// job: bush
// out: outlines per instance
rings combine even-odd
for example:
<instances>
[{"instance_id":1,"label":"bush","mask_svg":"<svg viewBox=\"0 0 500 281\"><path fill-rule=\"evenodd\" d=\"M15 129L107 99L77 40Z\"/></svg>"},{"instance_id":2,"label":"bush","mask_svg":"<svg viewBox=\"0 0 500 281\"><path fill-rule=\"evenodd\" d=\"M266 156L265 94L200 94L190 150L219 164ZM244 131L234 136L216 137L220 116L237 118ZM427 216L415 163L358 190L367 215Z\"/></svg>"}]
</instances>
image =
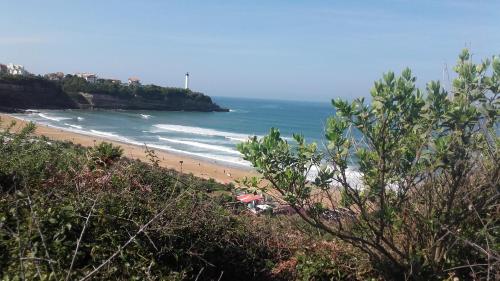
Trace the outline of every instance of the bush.
<instances>
[{"instance_id":1,"label":"bush","mask_svg":"<svg viewBox=\"0 0 500 281\"><path fill-rule=\"evenodd\" d=\"M328 120L326 130L328 145L324 154L313 144L307 144L302 136L294 136L297 145L291 147L274 128L267 137L252 140L239 146L244 158L252 163L269 183L293 206L306 222L358 248L369 256L373 266L388 279L412 279L417 280L442 279L455 276L461 279L494 279L500 275L499 230L499 143L498 131L500 78L500 57L477 64L472 63L468 50L463 50L456 67L457 76L449 93L442 88L438 82L429 82L425 95L415 85L416 79L407 68L398 78L391 71L373 86L371 105L366 105L363 98L350 102L339 100L332 101L337 115ZM319 170L317 177L310 183L306 176L313 167ZM357 180L348 164L359 170L361 177Z\"/></svg>"},{"instance_id":2,"label":"bush","mask_svg":"<svg viewBox=\"0 0 500 281\"><path fill-rule=\"evenodd\" d=\"M108 166L120 158L123 154L123 150L120 146L115 146L111 143L106 142L102 142L95 146L90 151L90 156L94 163L99 166Z\"/></svg>"},{"instance_id":3,"label":"bush","mask_svg":"<svg viewBox=\"0 0 500 281\"><path fill-rule=\"evenodd\" d=\"M270 271L274 263L290 254L286 247L272 247L278 243L277 227L267 227L246 218L232 215L218 199L201 192L205 185L221 190L227 187L129 159L118 159L122 152L119 148L106 143L89 149L30 136L34 128L32 123L19 134L11 134L8 129L0 133L0 270L0 280L23 279L65 279L72 280L86 278L109 280L177 280L192 279L205 280L246 280L270 278ZM106 165L99 169L92 168L96 158Z\"/></svg>"}]
</instances>

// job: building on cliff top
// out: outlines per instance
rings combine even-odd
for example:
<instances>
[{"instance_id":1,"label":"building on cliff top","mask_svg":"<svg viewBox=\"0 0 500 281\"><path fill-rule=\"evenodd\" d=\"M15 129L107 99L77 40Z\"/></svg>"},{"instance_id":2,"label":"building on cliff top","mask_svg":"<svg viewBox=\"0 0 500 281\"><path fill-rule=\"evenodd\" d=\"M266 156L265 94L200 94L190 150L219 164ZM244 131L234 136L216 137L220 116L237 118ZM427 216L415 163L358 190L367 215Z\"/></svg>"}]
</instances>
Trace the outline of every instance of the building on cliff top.
<instances>
[{"instance_id":1,"label":"building on cliff top","mask_svg":"<svg viewBox=\"0 0 500 281\"><path fill-rule=\"evenodd\" d=\"M86 81L90 83L94 83L97 82L98 76L96 74L92 73L76 73L75 75L78 77L85 79Z\"/></svg>"},{"instance_id":2,"label":"building on cliff top","mask_svg":"<svg viewBox=\"0 0 500 281\"><path fill-rule=\"evenodd\" d=\"M19 75L26 76L30 74L24 67L24 66L11 63L10 62L7 66L7 73L11 74L12 75Z\"/></svg>"},{"instance_id":3,"label":"building on cliff top","mask_svg":"<svg viewBox=\"0 0 500 281\"><path fill-rule=\"evenodd\" d=\"M140 81L140 79L136 77L131 77L129 78L128 79L128 85L131 86L137 86L141 84Z\"/></svg>"},{"instance_id":4,"label":"building on cliff top","mask_svg":"<svg viewBox=\"0 0 500 281\"><path fill-rule=\"evenodd\" d=\"M185 75L185 89L188 90L189 88L189 73L188 71Z\"/></svg>"},{"instance_id":5,"label":"building on cliff top","mask_svg":"<svg viewBox=\"0 0 500 281\"><path fill-rule=\"evenodd\" d=\"M64 77L64 73L62 72L56 72L54 73L48 73L44 75L45 78L52 81L61 81Z\"/></svg>"}]
</instances>

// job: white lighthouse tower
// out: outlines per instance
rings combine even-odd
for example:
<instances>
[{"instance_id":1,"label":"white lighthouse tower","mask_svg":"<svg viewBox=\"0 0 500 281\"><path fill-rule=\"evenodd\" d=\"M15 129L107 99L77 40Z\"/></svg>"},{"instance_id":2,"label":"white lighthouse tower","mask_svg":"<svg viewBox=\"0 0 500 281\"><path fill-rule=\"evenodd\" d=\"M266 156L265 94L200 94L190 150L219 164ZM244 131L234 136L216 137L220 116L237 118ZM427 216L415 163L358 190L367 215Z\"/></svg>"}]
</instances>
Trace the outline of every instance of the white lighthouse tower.
<instances>
[{"instance_id":1,"label":"white lighthouse tower","mask_svg":"<svg viewBox=\"0 0 500 281\"><path fill-rule=\"evenodd\" d=\"M185 75L185 89L188 90L189 88L189 73L188 71Z\"/></svg>"}]
</instances>

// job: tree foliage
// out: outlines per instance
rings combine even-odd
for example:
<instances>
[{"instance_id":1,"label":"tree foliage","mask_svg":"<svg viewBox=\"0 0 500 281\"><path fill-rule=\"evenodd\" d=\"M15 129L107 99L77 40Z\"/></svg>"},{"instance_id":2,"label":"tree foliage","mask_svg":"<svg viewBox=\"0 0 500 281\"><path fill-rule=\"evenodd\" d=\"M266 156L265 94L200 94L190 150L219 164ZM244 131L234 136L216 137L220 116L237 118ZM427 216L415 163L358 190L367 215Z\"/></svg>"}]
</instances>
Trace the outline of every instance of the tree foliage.
<instances>
[{"instance_id":1,"label":"tree foliage","mask_svg":"<svg viewBox=\"0 0 500 281\"><path fill-rule=\"evenodd\" d=\"M448 92L437 81L430 81L424 92L416 87L416 79L408 68L397 77L392 71L385 74L371 89L371 103L367 104L363 98L351 102L340 100L331 101L337 113L327 121L325 132L327 146L323 152L314 144L307 144L302 136L294 136L296 144L291 145L274 129L262 139L254 138L238 147L241 152L262 174L268 188L276 189L306 222L360 249L369 256L374 266L388 278L399 279L406 278L411 279L446 278L452 276L492 280L499 277L500 258L499 201L499 141L498 133L500 74L500 57L473 64L469 51L465 49L460 55L455 70L457 76ZM314 180L307 180L311 170L318 170ZM263 186L254 180L255 187Z\"/></svg>"},{"instance_id":2,"label":"tree foliage","mask_svg":"<svg viewBox=\"0 0 500 281\"><path fill-rule=\"evenodd\" d=\"M67 75L61 82L62 89L66 92L82 92L109 95L125 99L131 99L139 97L146 100L157 101L164 101L172 103L180 103L189 100L193 103L206 104L212 104L212 101L210 97L203 94L180 88L172 87L163 87L155 85L125 85L111 81L112 80L101 79L94 83L89 83L83 78L71 75Z\"/></svg>"}]
</instances>

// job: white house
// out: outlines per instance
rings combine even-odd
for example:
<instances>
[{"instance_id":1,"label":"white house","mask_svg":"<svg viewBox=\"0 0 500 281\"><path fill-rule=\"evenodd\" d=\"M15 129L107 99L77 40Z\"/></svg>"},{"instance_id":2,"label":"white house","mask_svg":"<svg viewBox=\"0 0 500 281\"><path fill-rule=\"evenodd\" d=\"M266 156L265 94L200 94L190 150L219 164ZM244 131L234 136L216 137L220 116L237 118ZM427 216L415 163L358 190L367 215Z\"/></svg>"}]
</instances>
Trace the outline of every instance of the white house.
<instances>
[{"instance_id":1,"label":"white house","mask_svg":"<svg viewBox=\"0 0 500 281\"><path fill-rule=\"evenodd\" d=\"M62 81L60 80L64 79L64 73L62 72L56 72L54 73L48 73L44 75L45 78L49 80L56 81Z\"/></svg>"},{"instance_id":2,"label":"white house","mask_svg":"<svg viewBox=\"0 0 500 281\"><path fill-rule=\"evenodd\" d=\"M10 62L7 66L7 72L12 75L21 75L26 76L24 75L29 75L29 72L26 70L25 70L24 66L11 63Z\"/></svg>"},{"instance_id":3,"label":"white house","mask_svg":"<svg viewBox=\"0 0 500 281\"><path fill-rule=\"evenodd\" d=\"M96 74L92 73L76 73L75 75L78 77L85 79L86 81L90 83L94 83L97 82L98 76Z\"/></svg>"}]
</instances>

